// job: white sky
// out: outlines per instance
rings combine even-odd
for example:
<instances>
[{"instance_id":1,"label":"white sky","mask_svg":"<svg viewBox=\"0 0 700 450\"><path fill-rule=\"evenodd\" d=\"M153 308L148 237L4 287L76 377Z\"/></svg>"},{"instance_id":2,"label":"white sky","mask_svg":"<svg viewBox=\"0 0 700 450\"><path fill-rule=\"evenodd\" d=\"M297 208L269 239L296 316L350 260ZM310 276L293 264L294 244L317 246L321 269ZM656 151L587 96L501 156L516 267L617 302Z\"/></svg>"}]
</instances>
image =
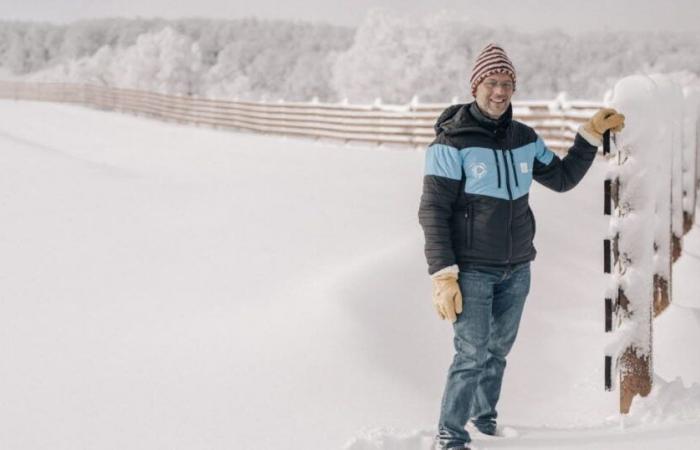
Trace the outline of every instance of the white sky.
<instances>
[{"instance_id":1,"label":"white sky","mask_svg":"<svg viewBox=\"0 0 700 450\"><path fill-rule=\"evenodd\" d=\"M531 31L557 27L572 32L608 29L640 30L647 31L663 30L700 31L700 1L695 0L462 0L295 0L286 2L282 0L46 0L0 0L0 19L64 22L93 17L163 17L167 18L190 17L232 18L249 17L297 19L355 25L361 21L369 8L380 7L411 14L422 15L443 10L455 15L464 16L485 24L506 26Z\"/></svg>"}]
</instances>

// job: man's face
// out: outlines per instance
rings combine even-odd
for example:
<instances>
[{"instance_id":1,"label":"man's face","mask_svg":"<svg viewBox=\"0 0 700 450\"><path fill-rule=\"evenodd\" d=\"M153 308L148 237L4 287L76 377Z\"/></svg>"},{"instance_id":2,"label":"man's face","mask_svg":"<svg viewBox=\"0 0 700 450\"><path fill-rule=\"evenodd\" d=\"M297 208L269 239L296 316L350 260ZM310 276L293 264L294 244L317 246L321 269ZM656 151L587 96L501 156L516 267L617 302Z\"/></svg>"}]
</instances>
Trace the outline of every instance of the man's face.
<instances>
[{"instance_id":1,"label":"man's face","mask_svg":"<svg viewBox=\"0 0 700 450\"><path fill-rule=\"evenodd\" d=\"M498 119L507 109L510 103L514 90L514 84L512 78L506 74L493 74L484 79L477 87L475 96L477 104L482 112L489 117L493 119Z\"/></svg>"}]
</instances>

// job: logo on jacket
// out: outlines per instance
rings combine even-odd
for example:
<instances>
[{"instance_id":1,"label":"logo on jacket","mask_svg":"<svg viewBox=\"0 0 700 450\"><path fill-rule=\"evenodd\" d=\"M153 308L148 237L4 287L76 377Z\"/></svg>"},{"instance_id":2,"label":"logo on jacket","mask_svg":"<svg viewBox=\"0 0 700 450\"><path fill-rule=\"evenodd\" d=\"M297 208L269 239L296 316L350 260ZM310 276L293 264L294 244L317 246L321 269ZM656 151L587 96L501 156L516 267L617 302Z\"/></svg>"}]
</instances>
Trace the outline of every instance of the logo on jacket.
<instances>
[{"instance_id":1,"label":"logo on jacket","mask_svg":"<svg viewBox=\"0 0 700 450\"><path fill-rule=\"evenodd\" d=\"M482 163L475 163L471 165L469 169L471 174L477 179L479 179L483 177L483 176L487 174L487 169L486 164Z\"/></svg>"}]
</instances>

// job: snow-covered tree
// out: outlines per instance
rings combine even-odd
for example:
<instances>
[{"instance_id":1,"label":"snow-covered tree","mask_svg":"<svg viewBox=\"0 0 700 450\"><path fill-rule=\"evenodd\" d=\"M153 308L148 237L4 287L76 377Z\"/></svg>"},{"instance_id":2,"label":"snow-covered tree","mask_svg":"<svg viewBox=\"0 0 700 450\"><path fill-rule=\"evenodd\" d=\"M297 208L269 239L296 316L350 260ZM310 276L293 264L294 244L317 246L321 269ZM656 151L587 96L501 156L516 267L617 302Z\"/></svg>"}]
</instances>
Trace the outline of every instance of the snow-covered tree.
<instances>
[{"instance_id":1,"label":"snow-covered tree","mask_svg":"<svg viewBox=\"0 0 700 450\"><path fill-rule=\"evenodd\" d=\"M469 101L469 74L476 55L488 42L498 42L506 48L515 65L518 75L516 99L551 98L565 90L571 98L600 99L614 81L626 75L687 70L700 75L700 33L650 33L610 32L573 35L553 30L525 33L498 27L491 28L447 13L418 18L407 17L392 11L375 10L356 28L298 22L249 19L226 20L212 19L105 19L85 20L66 25L39 23L0 22L0 67L15 75L32 74L33 79L129 84L166 91L257 100L262 98L306 101L313 97L328 101L346 98L353 102L371 102L380 96L386 103L405 103L416 96L423 102L446 102L455 97ZM163 42L164 36L156 37L166 26L172 30L171 42ZM186 63L183 58L195 58Z\"/></svg>"},{"instance_id":2,"label":"snow-covered tree","mask_svg":"<svg viewBox=\"0 0 700 450\"><path fill-rule=\"evenodd\" d=\"M156 33L149 33L139 36L135 45L128 48L116 61L119 66L124 68L124 72L115 78L115 83L121 86L173 94L192 94L197 93L198 85L198 79L201 69L201 55L198 44L194 42L187 36L177 33L172 27L167 27Z\"/></svg>"},{"instance_id":3,"label":"snow-covered tree","mask_svg":"<svg viewBox=\"0 0 700 450\"><path fill-rule=\"evenodd\" d=\"M159 31L140 35L134 45L123 49L104 46L91 56L69 61L31 75L30 79L40 81L69 81L138 89L174 94L193 94L198 93L201 70L201 55L197 44L188 37L178 33L172 27L166 27Z\"/></svg>"},{"instance_id":4,"label":"snow-covered tree","mask_svg":"<svg viewBox=\"0 0 700 450\"><path fill-rule=\"evenodd\" d=\"M217 54L216 63L203 78L203 89L206 95L221 97L235 97L241 99L258 100L262 98L306 101L315 96L325 100L333 100L335 92L330 83L330 71L334 55L350 47L352 36L351 30L341 27L279 22L273 27L268 23L251 20L240 24L242 29L220 28L220 38L232 39Z\"/></svg>"}]
</instances>

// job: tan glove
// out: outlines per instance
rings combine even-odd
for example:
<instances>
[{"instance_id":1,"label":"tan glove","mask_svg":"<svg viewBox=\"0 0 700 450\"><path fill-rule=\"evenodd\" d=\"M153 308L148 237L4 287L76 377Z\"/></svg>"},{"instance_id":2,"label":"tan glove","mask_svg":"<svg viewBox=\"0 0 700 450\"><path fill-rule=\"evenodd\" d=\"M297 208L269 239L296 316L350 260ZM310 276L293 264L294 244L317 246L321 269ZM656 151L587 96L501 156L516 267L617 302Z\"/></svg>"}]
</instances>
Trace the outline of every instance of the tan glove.
<instances>
[{"instance_id":1,"label":"tan glove","mask_svg":"<svg viewBox=\"0 0 700 450\"><path fill-rule=\"evenodd\" d=\"M598 146L602 144L602 137L605 131L610 130L616 132L621 131L624 127L625 116L619 113L614 108L603 108L594 114L593 117L579 128L579 133L592 145Z\"/></svg>"},{"instance_id":2,"label":"tan glove","mask_svg":"<svg viewBox=\"0 0 700 450\"><path fill-rule=\"evenodd\" d=\"M437 274L432 277L433 289L433 302L441 319L448 319L455 323L458 314L462 314L462 295L457 280L459 274L452 272Z\"/></svg>"}]
</instances>

